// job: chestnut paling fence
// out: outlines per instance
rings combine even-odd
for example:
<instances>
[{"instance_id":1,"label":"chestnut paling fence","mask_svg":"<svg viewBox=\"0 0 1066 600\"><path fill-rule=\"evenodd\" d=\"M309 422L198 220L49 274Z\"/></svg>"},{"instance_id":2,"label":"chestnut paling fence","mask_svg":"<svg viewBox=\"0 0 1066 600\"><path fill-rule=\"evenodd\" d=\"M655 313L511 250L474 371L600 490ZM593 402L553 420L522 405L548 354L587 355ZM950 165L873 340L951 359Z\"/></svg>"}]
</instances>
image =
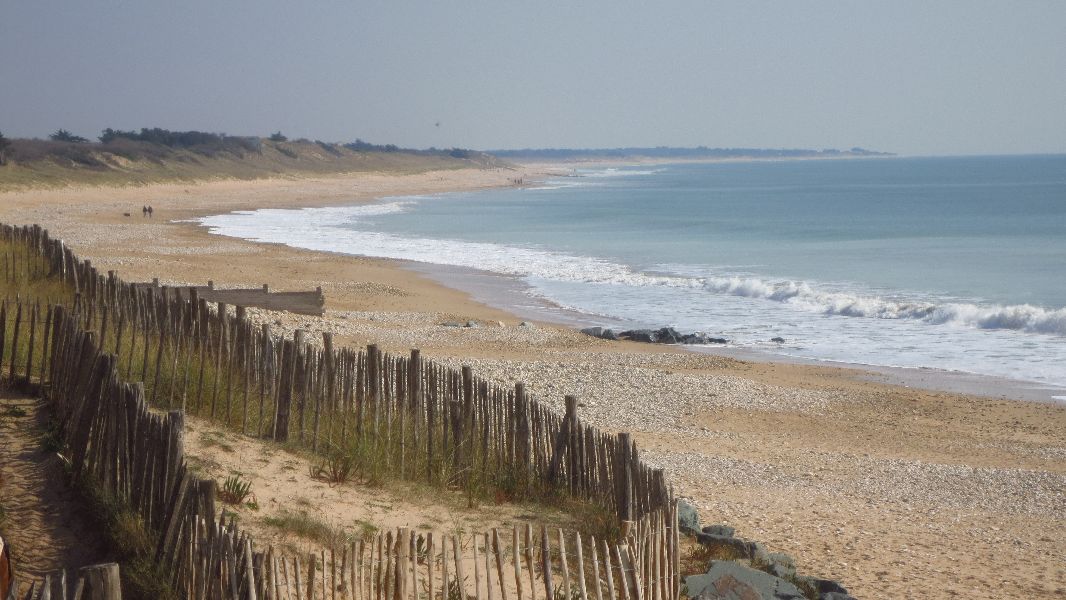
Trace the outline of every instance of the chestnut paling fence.
<instances>
[{"instance_id":1,"label":"chestnut paling fence","mask_svg":"<svg viewBox=\"0 0 1066 600\"><path fill-rule=\"evenodd\" d=\"M0 302L0 360L9 383L41 383L54 407L75 476L85 477L137 511L157 541L156 560L187 597L326 597L427 599L537 597L656 600L678 596L676 508L662 473L643 464L628 434L609 435L581 422L572 396L561 416L525 393L522 384L505 390L476 377L468 367L453 371L422 358L416 349L406 356L391 356L372 345L362 350L334 347L327 333L318 347L297 330L292 339L279 339L247 320L244 308L210 307L190 289L186 294L124 283L111 272L105 277L41 228L0 226L0 274L10 289L28 290L26 297ZM519 498L567 497L597 505L622 525L611 540L580 539L579 535L530 529L455 538L400 530L306 556L303 563L271 548L256 550L253 541L234 524L216 520L214 483L188 475L181 450L184 412L214 418L248 434L308 448L361 473L377 472L483 494Z\"/></svg>"}]
</instances>

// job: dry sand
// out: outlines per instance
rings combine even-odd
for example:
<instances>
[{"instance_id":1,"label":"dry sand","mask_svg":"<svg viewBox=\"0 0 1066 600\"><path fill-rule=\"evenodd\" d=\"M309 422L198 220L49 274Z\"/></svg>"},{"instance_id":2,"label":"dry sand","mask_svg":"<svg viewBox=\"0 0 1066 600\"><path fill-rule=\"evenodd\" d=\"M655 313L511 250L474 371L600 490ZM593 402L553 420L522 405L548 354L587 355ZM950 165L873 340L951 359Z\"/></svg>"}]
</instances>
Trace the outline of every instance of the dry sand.
<instances>
[{"instance_id":1,"label":"dry sand","mask_svg":"<svg viewBox=\"0 0 1066 600\"><path fill-rule=\"evenodd\" d=\"M795 556L801 573L838 578L859 598L1066 598L1066 407L892 387L864 380L858 370L801 365L747 362L628 343L596 340L551 325L518 326L519 319L405 270L396 262L311 252L211 236L193 224L171 221L224 211L262 207L314 206L363 201L382 196L506 185L512 177L535 178L546 166L522 171L455 171L404 176L373 175L110 189L94 188L0 194L0 221L42 224L99 265L133 281L158 277L165 282L257 286L267 282L274 289L325 288L328 312L324 319L250 310L252 317L274 323L277 330L333 331L340 341L359 345L373 340L392 352L419 346L427 356L455 365L468 363L485 376L507 383L522 379L540 398L560 406L563 392L581 395L583 417L608 430L632 430L649 460L665 467L679 492L699 506L704 522L734 524L739 534ZM291 481L265 484L277 498L289 498L307 483L307 474L296 470ZM325 514L350 523L355 504L334 515L327 501L300 497ZM441 322L477 320L481 328L446 328ZM151 222L139 216L142 203L157 209ZM391 524L386 510L367 517ZM457 517L432 516L453 524Z\"/></svg>"}]
</instances>

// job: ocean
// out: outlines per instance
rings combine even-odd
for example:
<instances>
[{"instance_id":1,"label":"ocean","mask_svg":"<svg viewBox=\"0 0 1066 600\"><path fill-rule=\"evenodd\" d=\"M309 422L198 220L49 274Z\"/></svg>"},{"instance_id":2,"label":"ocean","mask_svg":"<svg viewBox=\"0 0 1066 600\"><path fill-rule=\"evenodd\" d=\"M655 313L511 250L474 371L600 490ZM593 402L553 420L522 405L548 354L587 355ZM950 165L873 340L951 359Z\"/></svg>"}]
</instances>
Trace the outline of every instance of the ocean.
<instances>
[{"instance_id":1,"label":"ocean","mask_svg":"<svg viewBox=\"0 0 1066 600\"><path fill-rule=\"evenodd\" d=\"M435 266L486 271L523 292L522 297L585 324L627 328L672 326L683 332L699 331L730 340L729 348L797 359L957 372L1049 386L1066 386L1066 156L963 157L701 163L575 169L527 187L382 199L374 204L293 210L269 209L212 216L201 220L214 233L310 249L411 260L432 272ZM514 295L500 295L498 304L515 304Z\"/></svg>"}]
</instances>

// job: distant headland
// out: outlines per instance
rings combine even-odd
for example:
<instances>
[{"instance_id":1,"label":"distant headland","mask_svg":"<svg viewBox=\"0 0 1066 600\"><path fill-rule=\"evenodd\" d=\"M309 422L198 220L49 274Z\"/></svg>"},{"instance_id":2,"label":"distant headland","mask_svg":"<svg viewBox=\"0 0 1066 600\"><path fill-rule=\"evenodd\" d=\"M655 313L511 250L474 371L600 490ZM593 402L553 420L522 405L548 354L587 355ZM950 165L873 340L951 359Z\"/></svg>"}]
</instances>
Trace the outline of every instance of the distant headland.
<instances>
[{"instance_id":1,"label":"distant headland","mask_svg":"<svg viewBox=\"0 0 1066 600\"><path fill-rule=\"evenodd\" d=\"M488 154L504 159L519 161L537 160L542 161L578 161L644 159L668 160L672 159L683 160L776 159L805 158L837 158L894 156L893 153L868 150L857 146L847 150L828 149L720 148L713 148L702 146L685 148L677 147L657 146L659 147L639 147L580 149L551 148L535 149L487 150Z\"/></svg>"}]
</instances>

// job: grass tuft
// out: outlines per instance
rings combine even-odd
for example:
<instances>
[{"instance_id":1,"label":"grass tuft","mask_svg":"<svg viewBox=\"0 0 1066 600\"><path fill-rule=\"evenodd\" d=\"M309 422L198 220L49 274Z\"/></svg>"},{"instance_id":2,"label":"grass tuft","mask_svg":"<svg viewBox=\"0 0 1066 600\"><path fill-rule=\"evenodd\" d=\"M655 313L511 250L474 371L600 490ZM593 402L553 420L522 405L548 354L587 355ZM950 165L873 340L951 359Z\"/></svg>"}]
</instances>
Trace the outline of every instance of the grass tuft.
<instances>
[{"instance_id":1,"label":"grass tuft","mask_svg":"<svg viewBox=\"0 0 1066 600\"><path fill-rule=\"evenodd\" d=\"M321 519L313 516L304 511L296 512L283 511L274 516L263 517L262 522L283 532L297 536L308 540L317 542L327 547L337 546L348 542L348 537L342 529L332 526Z\"/></svg>"},{"instance_id":2,"label":"grass tuft","mask_svg":"<svg viewBox=\"0 0 1066 600\"><path fill-rule=\"evenodd\" d=\"M228 504L235 506L242 505L251 493L251 482L243 479L242 474L238 473L226 478L221 487L218 488L217 495L219 499Z\"/></svg>"}]
</instances>

